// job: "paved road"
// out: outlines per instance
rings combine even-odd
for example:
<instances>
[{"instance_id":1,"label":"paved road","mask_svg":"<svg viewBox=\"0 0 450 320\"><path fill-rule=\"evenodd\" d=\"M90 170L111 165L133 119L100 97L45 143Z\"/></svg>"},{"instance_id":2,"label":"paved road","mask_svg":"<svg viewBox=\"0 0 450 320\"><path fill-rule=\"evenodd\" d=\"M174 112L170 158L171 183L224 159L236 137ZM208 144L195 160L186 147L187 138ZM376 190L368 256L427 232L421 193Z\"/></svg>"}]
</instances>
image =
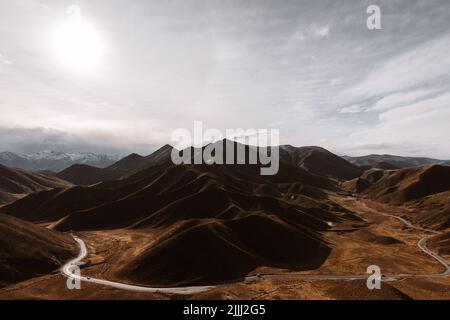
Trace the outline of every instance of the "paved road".
<instances>
[{"instance_id":1,"label":"paved road","mask_svg":"<svg viewBox=\"0 0 450 320\"><path fill-rule=\"evenodd\" d=\"M74 272L76 266L80 266L83 260L88 254L87 248L83 240L75 236L73 236L80 246L80 253L78 257L65 264L62 269L62 273L68 277L82 281L104 285L120 289L139 292L183 294L192 294L206 291L226 284L205 286L177 287L160 288L132 285L89 277L78 275ZM261 274L263 275L250 276L233 280L225 284L266 280L346 280L346 281L367 279L369 274L357 275L307 274ZM427 243L434 235L423 237L417 244L420 249L445 267L445 271L440 273L418 274L403 274L383 275L382 281L386 282L391 281L396 281L409 278L429 278L444 277L450 275L450 266L449 262L427 247ZM363 204L367 210L390 218L397 219L409 227L420 231L432 233L435 235L440 233L434 230L423 228L415 225L403 218L385 213L381 213Z\"/></svg>"},{"instance_id":2,"label":"paved road","mask_svg":"<svg viewBox=\"0 0 450 320\"><path fill-rule=\"evenodd\" d=\"M442 233L432 229L429 229L414 225L409 221L401 217L395 215L384 213L379 212L369 207L364 203L362 203L365 208L370 211L374 213L398 220L405 224L408 227L416 230L434 234L426 237L419 240L417 244L420 249L427 254L437 261L445 267L445 271L441 273L425 274L415 274L417 275L410 274L406 276L409 278L423 278L438 277L442 277L450 275L450 263L444 258L438 255L438 254L427 247L427 243L433 236L433 235L438 235Z\"/></svg>"},{"instance_id":3,"label":"paved road","mask_svg":"<svg viewBox=\"0 0 450 320\"><path fill-rule=\"evenodd\" d=\"M83 240L75 236L73 236L78 243L80 247L80 251L79 256L65 264L62 269L63 274L72 279L81 280L79 281L94 283L98 284L131 291L141 292L156 293L161 292L161 293L184 294L192 294L209 290L212 286L199 286L187 287L165 288L155 288L142 286L138 286L105 280L89 277L79 275L75 272L76 268L82 264L82 260L87 256L88 252L87 248Z\"/></svg>"}]
</instances>

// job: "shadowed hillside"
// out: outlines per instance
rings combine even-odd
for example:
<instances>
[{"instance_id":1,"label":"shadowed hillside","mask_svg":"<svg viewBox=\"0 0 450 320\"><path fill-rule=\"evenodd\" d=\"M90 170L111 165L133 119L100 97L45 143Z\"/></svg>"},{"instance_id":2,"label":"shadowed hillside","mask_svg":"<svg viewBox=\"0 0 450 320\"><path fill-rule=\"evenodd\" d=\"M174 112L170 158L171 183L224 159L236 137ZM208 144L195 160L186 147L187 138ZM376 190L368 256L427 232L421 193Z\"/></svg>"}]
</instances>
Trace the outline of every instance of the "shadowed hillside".
<instances>
[{"instance_id":1,"label":"shadowed hillside","mask_svg":"<svg viewBox=\"0 0 450 320\"><path fill-rule=\"evenodd\" d=\"M260 266L266 266L300 270L316 269L327 257L331 249L322 237L322 233L330 228L330 224L346 220L359 220L352 213L328 199L328 193L340 191L334 182L286 162L282 161L277 175L263 177L260 173L261 165L174 165L170 163L151 167L121 180L103 182L89 187L76 187L36 193L1 209L6 213L36 222L53 222L52 227L59 231L80 230L103 230L120 229L159 230L160 237L123 267L122 274L131 281L160 285L191 284L225 281L244 276L250 271Z\"/></svg>"},{"instance_id":2,"label":"shadowed hillside","mask_svg":"<svg viewBox=\"0 0 450 320\"><path fill-rule=\"evenodd\" d=\"M383 171L374 169L366 172L360 177L351 182L347 182L347 186L351 189L352 185L357 187L354 191L359 192L376 200L398 204L404 203L410 201L418 200L424 197L446 191L450 190L450 167L437 165L425 166L396 170Z\"/></svg>"},{"instance_id":3,"label":"shadowed hillside","mask_svg":"<svg viewBox=\"0 0 450 320\"><path fill-rule=\"evenodd\" d=\"M79 249L76 243L70 235L57 232L8 216L0 214L0 287L27 279L36 276L49 273L58 268L69 259L76 256Z\"/></svg>"},{"instance_id":4,"label":"shadowed hillside","mask_svg":"<svg viewBox=\"0 0 450 320\"><path fill-rule=\"evenodd\" d=\"M320 147L295 147L289 145L285 146L281 146L281 149L289 155L289 160L287 157L283 158L285 161L289 161L294 165L302 168L314 174L326 177L342 180L349 180L357 177L361 175L362 171L361 169L327 150Z\"/></svg>"},{"instance_id":5,"label":"shadowed hillside","mask_svg":"<svg viewBox=\"0 0 450 320\"><path fill-rule=\"evenodd\" d=\"M105 181L114 180L119 178L123 175L120 171L116 171L98 168L86 165L80 165L76 164L54 175L59 178L70 182L76 185L86 186L94 184Z\"/></svg>"},{"instance_id":6,"label":"shadowed hillside","mask_svg":"<svg viewBox=\"0 0 450 320\"><path fill-rule=\"evenodd\" d=\"M303 226L298 222L280 219L274 215L267 215L255 212L235 219L225 220L187 221L166 233L157 241L123 267L121 272L124 277L138 283L143 283L163 285L183 285L216 283L242 277L259 266L269 266L297 270L305 270L314 269L320 266L328 255L331 249L321 238L319 233Z\"/></svg>"},{"instance_id":7,"label":"shadowed hillside","mask_svg":"<svg viewBox=\"0 0 450 320\"><path fill-rule=\"evenodd\" d=\"M0 205L16 200L23 197L28 194L39 191L54 188L63 188L71 186L69 182L61 180L55 177L47 176L43 174L28 172L24 170L16 168L11 168L1 165L0 166Z\"/></svg>"}]
</instances>

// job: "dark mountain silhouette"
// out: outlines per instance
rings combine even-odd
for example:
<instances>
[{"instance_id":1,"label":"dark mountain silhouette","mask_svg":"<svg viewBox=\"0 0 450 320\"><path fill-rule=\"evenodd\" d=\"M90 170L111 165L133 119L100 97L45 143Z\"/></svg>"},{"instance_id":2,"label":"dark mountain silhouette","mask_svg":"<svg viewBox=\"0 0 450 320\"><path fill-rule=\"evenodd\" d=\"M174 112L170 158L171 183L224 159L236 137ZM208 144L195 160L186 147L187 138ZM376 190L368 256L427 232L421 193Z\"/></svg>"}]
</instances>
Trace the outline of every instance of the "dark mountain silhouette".
<instances>
[{"instance_id":1,"label":"dark mountain silhouette","mask_svg":"<svg viewBox=\"0 0 450 320\"><path fill-rule=\"evenodd\" d=\"M55 177L68 181L76 185L85 186L95 184L100 182L118 179L122 176L122 173L119 171L110 170L98 168L86 165L74 165L56 174Z\"/></svg>"},{"instance_id":2,"label":"dark mountain silhouette","mask_svg":"<svg viewBox=\"0 0 450 320\"><path fill-rule=\"evenodd\" d=\"M148 156L145 157L145 162L146 162L144 166L146 167L158 165L161 165L170 161L171 157L171 153L173 149L174 148L170 145L166 144ZM143 169L145 168L140 168Z\"/></svg>"},{"instance_id":3,"label":"dark mountain silhouette","mask_svg":"<svg viewBox=\"0 0 450 320\"><path fill-rule=\"evenodd\" d=\"M286 152L289 158L284 158L285 161L289 161L294 165L302 168L314 174L335 179L344 180L348 180L361 176L362 170L349 162L321 147L294 147L289 145L285 145L280 148Z\"/></svg>"},{"instance_id":4,"label":"dark mountain silhouette","mask_svg":"<svg viewBox=\"0 0 450 320\"><path fill-rule=\"evenodd\" d=\"M138 168L142 167L146 164L145 157L135 153L133 153L121 159L115 163L110 166L106 168L107 170L118 171L124 173L126 173L135 170Z\"/></svg>"},{"instance_id":5,"label":"dark mountain silhouette","mask_svg":"<svg viewBox=\"0 0 450 320\"><path fill-rule=\"evenodd\" d=\"M105 169L118 172L119 176L126 177L150 167L169 163L171 158L171 154L173 147L169 145L165 145L146 157L136 154L132 154L122 159L108 167Z\"/></svg>"}]
</instances>

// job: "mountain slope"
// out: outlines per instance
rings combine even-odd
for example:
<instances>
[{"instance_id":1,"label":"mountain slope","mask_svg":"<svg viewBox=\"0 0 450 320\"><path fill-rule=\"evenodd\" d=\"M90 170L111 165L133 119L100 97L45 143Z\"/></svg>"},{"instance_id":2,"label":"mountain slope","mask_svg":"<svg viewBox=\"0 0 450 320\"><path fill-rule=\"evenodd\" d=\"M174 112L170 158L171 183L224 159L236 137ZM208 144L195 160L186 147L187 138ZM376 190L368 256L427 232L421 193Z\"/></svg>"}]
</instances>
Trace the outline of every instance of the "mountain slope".
<instances>
[{"instance_id":1,"label":"mountain slope","mask_svg":"<svg viewBox=\"0 0 450 320\"><path fill-rule=\"evenodd\" d=\"M151 245L124 266L121 271L122 276L134 282L161 285L184 285L217 283L242 277L260 266L267 266L283 268L300 271L314 269L321 265L331 250L327 243L321 239L319 234L293 224L288 223L274 216L253 213L233 220L196 222L186 222L179 225L176 229L166 233L155 243Z\"/></svg>"},{"instance_id":2,"label":"mountain slope","mask_svg":"<svg viewBox=\"0 0 450 320\"><path fill-rule=\"evenodd\" d=\"M450 190L450 167L437 165L427 166L416 167L392 171L386 171L383 176L374 184L365 190L363 193L369 195L374 199L394 203L402 203L420 199L427 196Z\"/></svg>"},{"instance_id":3,"label":"mountain slope","mask_svg":"<svg viewBox=\"0 0 450 320\"><path fill-rule=\"evenodd\" d=\"M396 204L401 204L410 201L415 201L434 194L445 192L450 190L450 167L438 165L428 165L396 170L386 170L374 169L367 171L360 177L343 184L349 190L368 196L373 199Z\"/></svg>"},{"instance_id":4,"label":"mountain slope","mask_svg":"<svg viewBox=\"0 0 450 320\"><path fill-rule=\"evenodd\" d=\"M65 188L71 186L69 182L58 179L58 178L36 173L31 173L21 169L11 168L1 165L0 166L0 205L16 200L30 193L55 188Z\"/></svg>"},{"instance_id":5,"label":"mountain slope","mask_svg":"<svg viewBox=\"0 0 450 320\"><path fill-rule=\"evenodd\" d=\"M12 217L0 214L0 287L25 280L32 277L52 272L58 268L69 259L77 255L79 249L76 243L71 236L43 228Z\"/></svg>"},{"instance_id":6,"label":"mountain slope","mask_svg":"<svg viewBox=\"0 0 450 320\"><path fill-rule=\"evenodd\" d=\"M438 165L427 165L395 170L388 170L372 169L365 172L361 177L345 182L342 186L350 191L355 192L374 200L392 204L399 206L399 211L410 213L408 219L415 224L424 226L428 228L439 229L450 227L450 167Z\"/></svg>"},{"instance_id":7,"label":"mountain slope","mask_svg":"<svg viewBox=\"0 0 450 320\"><path fill-rule=\"evenodd\" d=\"M74 165L54 175L59 178L70 182L76 185L86 186L94 184L105 181L114 180L119 178L123 175L120 171L116 171L98 168L86 165Z\"/></svg>"},{"instance_id":8,"label":"mountain slope","mask_svg":"<svg viewBox=\"0 0 450 320\"><path fill-rule=\"evenodd\" d=\"M173 149L173 147L167 144L166 144L148 156L145 157L146 164L147 168L149 166L161 165L171 160L171 153Z\"/></svg>"},{"instance_id":9,"label":"mountain slope","mask_svg":"<svg viewBox=\"0 0 450 320\"><path fill-rule=\"evenodd\" d=\"M289 155L290 159L285 158L286 161L291 161L294 165L302 168L314 174L341 180L349 180L359 176L362 172L362 170L344 159L320 147L295 147L288 145L279 147Z\"/></svg>"},{"instance_id":10,"label":"mountain slope","mask_svg":"<svg viewBox=\"0 0 450 320\"><path fill-rule=\"evenodd\" d=\"M144 157L140 155L133 153L121 159L110 166L106 168L107 170L118 171L124 173L126 173L136 169L142 167L147 163Z\"/></svg>"},{"instance_id":11,"label":"mountain slope","mask_svg":"<svg viewBox=\"0 0 450 320\"><path fill-rule=\"evenodd\" d=\"M171 154L173 147L169 145L165 145L146 157L136 154L131 154L126 157L121 159L115 163L110 166L106 168L106 170L115 171L122 177L126 177L138 172L146 169L152 166L156 166L160 165L167 164L171 161Z\"/></svg>"},{"instance_id":12,"label":"mountain slope","mask_svg":"<svg viewBox=\"0 0 450 320\"><path fill-rule=\"evenodd\" d=\"M146 230L159 233L158 240L152 243L120 268L121 277L133 282L161 285L194 284L229 280L240 277L261 266L307 270L316 268L325 260L331 249L322 235L334 223L345 220L359 220L350 212L329 199L326 193L340 191L335 183L282 161L278 174L273 176L260 176L260 165L174 165L169 162L163 165L152 166L124 179L104 182L90 187L76 187L64 190L54 190L32 194L25 198L1 209L5 213L37 222L53 222L52 227L58 231L77 230L100 230L127 229Z\"/></svg>"}]
</instances>

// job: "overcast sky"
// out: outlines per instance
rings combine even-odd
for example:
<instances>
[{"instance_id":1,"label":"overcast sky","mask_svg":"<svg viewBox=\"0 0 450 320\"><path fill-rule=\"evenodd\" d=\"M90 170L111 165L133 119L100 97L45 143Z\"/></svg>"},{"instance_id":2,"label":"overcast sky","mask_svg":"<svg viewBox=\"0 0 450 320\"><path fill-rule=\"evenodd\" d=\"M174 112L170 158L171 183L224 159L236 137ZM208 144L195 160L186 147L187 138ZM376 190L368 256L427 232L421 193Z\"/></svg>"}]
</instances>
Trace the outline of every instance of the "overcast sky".
<instances>
[{"instance_id":1,"label":"overcast sky","mask_svg":"<svg viewBox=\"0 0 450 320\"><path fill-rule=\"evenodd\" d=\"M88 0L84 1L44 0L0 0L0 150L27 153L46 149L119 153L138 152L146 155L158 146L170 142L170 134L177 128L193 129L193 120L202 120L208 128L278 128L282 143L296 145L320 145L340 154L361 155L371 153L383 153L450 158L450 0L427 0L351 1L319 0L312 1L222 0ZM89 25L102 45L96 63L87 70L76 70L63 61L58 53L61 42L55 44L55 34L70 17L66 10L71 5L80 6L82 20ZM367 8L371 3L381 6L382 30L367 30Z\"/></svg>"}]
</instances>

